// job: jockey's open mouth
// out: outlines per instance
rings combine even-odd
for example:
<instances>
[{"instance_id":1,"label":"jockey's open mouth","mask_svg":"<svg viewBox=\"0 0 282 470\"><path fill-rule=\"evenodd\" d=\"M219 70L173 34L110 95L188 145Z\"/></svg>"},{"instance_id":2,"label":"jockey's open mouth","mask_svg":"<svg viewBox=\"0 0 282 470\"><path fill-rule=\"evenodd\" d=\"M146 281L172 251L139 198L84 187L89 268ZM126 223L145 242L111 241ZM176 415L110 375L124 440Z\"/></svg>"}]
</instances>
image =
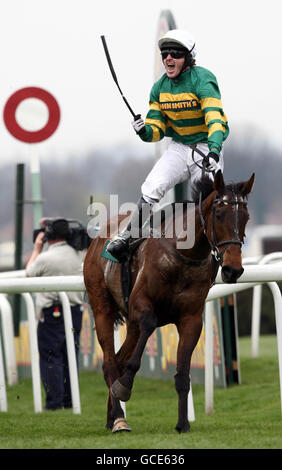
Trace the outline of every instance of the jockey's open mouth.
<instances>
[{"instance_id":1,"label":"jockey's open mouth","mask_svg":"<svg viewBox=\"0 0 282 470\"><path fill-rule=\"evenodd\" d=\"M172 56L173 55L169 53L165 59L163 59L163 61L168 78L172 79L177 77L183 70L183 69L185 58L183 57L176 58Z\"/></svg>"},{"instance_id":2,"label":"jockey's open mouth","mask_svg":"<svg viewBox=\"0 0 282 470\"><path fill-rule=\"evenodd\" d=\"M169 62L171 63L167 63L167 66L168 70L174 70L175 68L175 63L173 62Z\"/></svg>"},{"instance_id":3,"label":"jockey's open mouth","mask_svg":"<svg viewBox=\"0 0 282 470\"><path fill-rule=\"evenodd\" d=\"M167 59L169 60L165 60L164 63L165 67L168 77L170 77L174 75L176 71L176 64L174 60L172 59Z\"/></svg>"}]
</instances>

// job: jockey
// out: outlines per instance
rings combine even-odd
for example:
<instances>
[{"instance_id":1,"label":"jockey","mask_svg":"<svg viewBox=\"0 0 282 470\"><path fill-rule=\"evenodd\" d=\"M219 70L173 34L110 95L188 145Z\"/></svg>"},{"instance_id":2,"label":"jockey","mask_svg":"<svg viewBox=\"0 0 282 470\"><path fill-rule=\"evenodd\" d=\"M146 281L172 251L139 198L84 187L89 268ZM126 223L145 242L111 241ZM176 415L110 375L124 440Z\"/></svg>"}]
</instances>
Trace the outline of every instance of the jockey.
<instances>
[{"instance_id":1,"label":"jockey","mask_svg":"<svg viewBox=\"0 0 282 470\"><path fill-rule=\"evenodd\" d=\"M223 170L223 156L222 145L229 132L227 119L223 111L220 93L216 78L209 70L195 65L196 47L194 38L190 33L179 29L175 29L167 32L158 42L165 70L165 74L153 85L150 95L149 111L144 122L141 117L132 123L134 130L144 142L156 142L161 140L164 136L171 137L171 141L167 149L154 166L141 187L142 196L139 200L127 227L112 239L107 247L107 251L116 258L120 260L126 251L132 230L139 227L139 220L142 210L150 208L164 196L167 191L190 177L192 182L201 177L201 169L193 160L202 161L197 152L208 157L208 175L213 178L212 174L219 170ZM142 228L149 223L149 216Z\"/></svg>"}]
</instances>

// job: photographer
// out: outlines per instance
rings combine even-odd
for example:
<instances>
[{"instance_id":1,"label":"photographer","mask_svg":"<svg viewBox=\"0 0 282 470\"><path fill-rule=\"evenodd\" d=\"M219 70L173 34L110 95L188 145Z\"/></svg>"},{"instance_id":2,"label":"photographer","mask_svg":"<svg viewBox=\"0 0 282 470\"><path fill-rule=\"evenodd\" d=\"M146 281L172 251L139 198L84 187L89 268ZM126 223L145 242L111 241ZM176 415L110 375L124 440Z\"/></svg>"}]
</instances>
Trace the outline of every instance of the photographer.
<instances>
[{"instance_id":1,"label":"photographer","mask_svg":"<svg viewBox=\"0 0 282 470\"><path fill-rule=\"evenodd\" d=\"M72 407L70 383L64 323L62 308L57 292L45 292L36 294L36 306L40 313L37 333L40 358L40 368L41 378L46 394L45 410L53 410ZM26 266L26 276L31 277L45 276L78 275L82 273L83 251L76 250L67 242L69 235L69 224L67 220L62 218L52 219L45 218L40 223L41 229L35 232L34 248L31 256ZM80 334L82 322L83 300L84 292L67 292L71 308L77 364L78 360ZM42 252L45 241L48 243L48 249Z\"/></svg>"}]
</instances>

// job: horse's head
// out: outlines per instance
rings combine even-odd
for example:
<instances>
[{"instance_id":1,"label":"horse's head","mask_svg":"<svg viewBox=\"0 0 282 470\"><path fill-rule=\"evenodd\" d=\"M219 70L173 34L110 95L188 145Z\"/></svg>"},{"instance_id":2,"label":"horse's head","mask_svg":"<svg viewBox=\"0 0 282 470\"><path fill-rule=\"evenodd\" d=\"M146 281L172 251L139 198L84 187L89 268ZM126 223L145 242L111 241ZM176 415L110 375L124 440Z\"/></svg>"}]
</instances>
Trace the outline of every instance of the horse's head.
<instances>
[{"instance_id":1,"label":"horse's head","mask_svg":"<svg viewBox=\"0 0 282 470\"><path fill-rule=\"evenodd\" d=\"M244 182L225 185L222 173L218 171L215 176L214 181L215 196L212 205L212 209L207 226L207 235L210 242L220 261L222 268L221 274L223 282L230 283L235 283L242 274L244 270L242 266L241 246L245 235L245 229L249 216L247 205L247 195L251 192L254 182L255 177L254 173L249 180Z\"/></svg>"}]
</instances>

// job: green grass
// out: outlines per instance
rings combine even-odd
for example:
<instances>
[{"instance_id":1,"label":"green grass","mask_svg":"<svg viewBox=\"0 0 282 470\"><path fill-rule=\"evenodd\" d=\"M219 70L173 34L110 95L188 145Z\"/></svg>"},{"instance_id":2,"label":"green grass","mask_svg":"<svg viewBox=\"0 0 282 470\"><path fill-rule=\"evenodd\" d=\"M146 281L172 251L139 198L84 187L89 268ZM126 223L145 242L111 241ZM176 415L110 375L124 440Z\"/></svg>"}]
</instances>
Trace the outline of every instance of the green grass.
<instances>
[{"instance_id":1,"label":"green grass","mask_svg":"<svg viewBox=\"0 0 282 470\"><path fill-rule=\"evenodd\" d=\"M177 398L173 381L164 381L136 378L131 399L126 405L128 422L132 428L132 433L113 434L105 428L107 392L105 384L101 375L89 372L80 373L81 415L74 415L72 410L62 410L50 412L34 413L31 380L21 381L18 385L7 388L8 404L8 413L0 413L0 449L282 449L282 423L276 337L266 336L261 338L260 355L258 359L250 359L250 339L244 338L239 339L240 363L242 384L229 387L225 389L216 388L214 395L214 415L205 415L204 385L193 385L193 395L196 421L191 423L191 432L187 434L178 434L174 429L177 419Z\"/></svg>"}]
</instances>

